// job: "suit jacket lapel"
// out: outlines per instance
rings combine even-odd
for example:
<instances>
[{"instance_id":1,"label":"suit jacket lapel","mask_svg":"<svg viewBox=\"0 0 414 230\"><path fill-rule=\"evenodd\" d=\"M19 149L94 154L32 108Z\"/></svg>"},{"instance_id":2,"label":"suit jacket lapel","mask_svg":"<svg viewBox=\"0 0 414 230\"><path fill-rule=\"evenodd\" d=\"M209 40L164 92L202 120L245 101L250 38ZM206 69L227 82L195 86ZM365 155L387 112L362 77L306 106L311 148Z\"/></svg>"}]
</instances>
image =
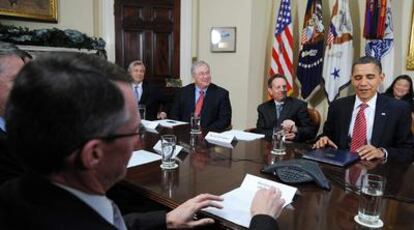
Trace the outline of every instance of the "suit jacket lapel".
<instances>
[{"instance_id":1,"label":"suit jacket lapel","mask_svg":"<svg viewBox=\"0 0 414 230\"><path fill-rule=\"evenodd\" d=\"M352 97L348 99L350 100L346 100L343 107L341 112L343 115L343 117L344 121L338 121L340 124L341 125L340 130L342 130L342 132L340 134L340 140L341 144L338 144L341 146L348 147L348 139L349 129L351 122L354 104L355 104L355 96ZM338 118L339 120L341 116L338 116Z\"/></svg>"},{"instance_id":2,"label":"suit jacket lapel","mask_svg":"<svg viewBox=\"0 0 414 230\"><path fill-rule=\"evenodd\" d=\"M387 117L387 113L386 104L383 100L383 96L378 95L376 105L373 127L371 139L371 144L375 146L377 146L379 143L381 135L384 131Z\"/></svg>"},{"instance_id":3,"label":"suit jacket lapel","mask_svg":"<svg viewBox=\"0 0 414 230\"><path fill-rule=\"evenodd\" d=\"M147 85L143 83L142 86L142 93L139 103L141 104L145 104L147 102L147 98L149 93L148 91L148 87Z\"/></svg>"}]
</instances>

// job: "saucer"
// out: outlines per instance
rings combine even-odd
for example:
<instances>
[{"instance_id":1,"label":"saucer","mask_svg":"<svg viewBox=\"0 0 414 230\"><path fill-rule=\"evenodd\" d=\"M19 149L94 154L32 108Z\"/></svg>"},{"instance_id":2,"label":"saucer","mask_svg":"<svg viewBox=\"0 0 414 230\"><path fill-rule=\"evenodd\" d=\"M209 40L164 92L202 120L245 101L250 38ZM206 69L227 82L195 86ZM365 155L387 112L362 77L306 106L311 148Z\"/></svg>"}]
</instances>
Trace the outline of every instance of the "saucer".
<instances>
[{"instance_id":1,"label":"saucer","mask_svg":"<svg viewBox=\"0 0 414 230\"><path fill-rule=\"evenodd\" d=\"M384 224L382 220L380 219L378 219L377 223L373 224L369 224L361 222L359 219L358 215L357 214L354 218L355 221L359 224L366 227L373 228L379 228L383 227Z\"/></svg>"}]
</instances>

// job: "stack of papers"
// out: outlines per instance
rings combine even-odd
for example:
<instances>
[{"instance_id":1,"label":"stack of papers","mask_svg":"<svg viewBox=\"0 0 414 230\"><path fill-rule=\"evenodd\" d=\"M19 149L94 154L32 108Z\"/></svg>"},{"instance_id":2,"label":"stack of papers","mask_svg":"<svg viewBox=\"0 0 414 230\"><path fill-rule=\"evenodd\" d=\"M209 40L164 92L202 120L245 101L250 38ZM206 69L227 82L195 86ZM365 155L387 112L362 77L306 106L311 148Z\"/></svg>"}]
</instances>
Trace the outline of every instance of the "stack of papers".
<instances>
[{"instance_id":1,"label":"stack of papers","mask_svg":"<svg viewBox=\"0 0 414 230\"><path fill-rule=\"evenodd\" d=\"M255 194L258 189L263 188L268 188L272 186L280 189L282 193L282 197L285 201L284 207L292 202L294 196L297 190L297 188L279 183L255 176L247 174L244 179L241 186L221 196L224 198L222 203L223 209L219 209L210 207L203 210L213 214L227 220L242 226L248 228L251 220L250 207Z\"/></svg>"},{"instance_id":2,"label":"stack of papers","mask_svg":"<svg viewBox=\"0 0 414 230\"><path fill-rule=\"evenodd\" d=\"M240 130L233 129L225 132L220 133L227 136L233 136L236 140L241 141L250 141L263 138L266 136L263 134L258 134L250 132L247 132Z\"/></svg>"},{"instance_id":3,"label":"stack of papers","mask_svg":"<svg viewBox=\"0 0 414 230\"><path fill-rule=\"evenodd\" d=\"M133 167L145 164L156 161L161 160L161 156L157 154L144 150L140 150L138 151L134 151L131 157L127 166L127 168Z\"/></svg>"},{"instance_id":4,"label":"stack of papers","mask_svg":"<svg viewBox=\"0 0 414 230\"><path fill-rule=\"evenodd\" d=\"M209 131L205 137L205 140L211 143L221 146L229 148L233 148L232 143L231 145L232 140L233 142L234 136L228 135L223 135L225 134Z\"/></svg>"},{"instance_id":5,"label":"stack of papers","mask_svg":"<svg viewBox=\"0 0 414 230\"><path fill-rule=\"evenodd\" d=\"M159 120L159 124L164 127L170 128L174 128L172 127L188 124L188 122L186 122L180 121L168 119L162 119L164 120Z\"/></svg>"}]
</instances>

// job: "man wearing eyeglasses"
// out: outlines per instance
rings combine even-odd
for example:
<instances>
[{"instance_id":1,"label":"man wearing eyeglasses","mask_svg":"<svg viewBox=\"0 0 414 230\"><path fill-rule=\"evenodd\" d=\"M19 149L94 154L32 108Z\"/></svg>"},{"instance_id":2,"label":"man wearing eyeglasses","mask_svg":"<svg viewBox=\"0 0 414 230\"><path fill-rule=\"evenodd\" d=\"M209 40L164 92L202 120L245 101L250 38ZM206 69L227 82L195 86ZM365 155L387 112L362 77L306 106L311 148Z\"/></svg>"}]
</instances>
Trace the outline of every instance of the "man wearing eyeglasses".
<instances>
[{"instance_id":1,"label":"man wearing eyeglasses","mask_svg":"<svg viewBox=\"0 0 414 230\"><path fill-rule=\"evenodd\" d=\"M268 79L268 93L271 95L272 99L258 106L257 110L258 112L258 118L256 126L257 132L265 134L267 138L271 138L274 127L280 127L284 129L287 140L300 141L305 141L313 138L316 136L317 128L311 122L307 109L307 103L297 99L287 96L287 80L283 75L277 74Z\"/></svg>"},{"instance_id":2,"label":"man wearing eyeglasses","mask_svg":"<svg viewBox=\"0 0 414 230\"><path fill-rule=\"evenodd\" d=\"M30 59L30 55L23 51L18 49L15 45L8 43L0 42L0 185L6 181L19 176L23 171L23 169L14 156L9 153L6 146L7 133L6 128L6 124L4 119L5 107L6 106L9 94L16 76L27 60L28 61Z\"/></svg>"},{"instance_id":3,"label":"man wearing eyeglasses","mask_svg":"<svg viewBox=\"0 0 414 230\"><path fill-rule=\"evenodd\" d=\"M208 206L220 208L220 197L209 194L203 194L189 200L170 212L157 212L141 214L130 214L124 220L115 204L105 195L109 188L125 176L128 162L133 151L140 144L139 133L140 120L136 112L137 106L127 73L115 65L95 57L84 54L60 54L39 58L25 66L20 73L11 92L8 106L6 110L6 119L9 135L8 140L12 150L22 161L28 169L23 177L6 182L0 189L0 229L127 229L147 229L188 228L213 223L212 219L208 218L193 220L194 213ZM280 214L284 201L280 197L280 191L271 189L258 191L252 206L253 222L252 229L259 229L261 224L276 224L276 218Z\"/></svg>"}]
</instances>

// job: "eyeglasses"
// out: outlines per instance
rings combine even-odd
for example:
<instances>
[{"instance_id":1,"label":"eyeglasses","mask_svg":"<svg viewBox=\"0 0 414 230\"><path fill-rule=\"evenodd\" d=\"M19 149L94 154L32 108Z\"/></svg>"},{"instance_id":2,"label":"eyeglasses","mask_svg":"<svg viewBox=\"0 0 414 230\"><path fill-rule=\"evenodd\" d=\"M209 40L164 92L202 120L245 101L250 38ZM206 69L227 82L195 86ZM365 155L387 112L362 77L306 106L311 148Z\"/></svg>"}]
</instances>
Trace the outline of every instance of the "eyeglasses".
<instances>
[{"instance_id":1,"label":"eyeglasses","mask_svg":"<svg viewBox=\"0 0 414 230\"><path fill-rule=\"evenodd\" d=\"M122 138L135 136L142 137L142 136L145 132L145 128L144 125L140 124L138 127L137 131L132 133L120 134L113 134L101 137L96 137L96 139L101 139L107 141L112 141L116 139Z\"/></svg>"}]
</instances>

